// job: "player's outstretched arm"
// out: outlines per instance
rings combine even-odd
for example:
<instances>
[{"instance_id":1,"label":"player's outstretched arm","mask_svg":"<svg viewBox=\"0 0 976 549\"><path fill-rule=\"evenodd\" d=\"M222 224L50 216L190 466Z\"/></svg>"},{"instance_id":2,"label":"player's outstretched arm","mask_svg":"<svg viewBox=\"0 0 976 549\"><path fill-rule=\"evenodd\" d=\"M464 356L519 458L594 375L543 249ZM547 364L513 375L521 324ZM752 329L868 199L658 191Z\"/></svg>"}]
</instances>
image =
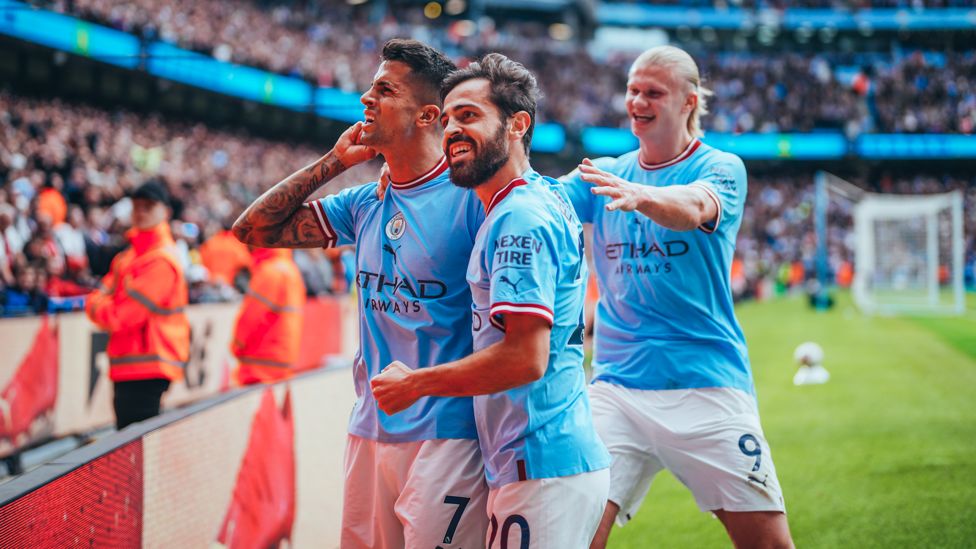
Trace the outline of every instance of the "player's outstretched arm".
<instances>
[{"instance_id":1,"label":"player's outstretched arm","mask_svg":"<svg viewBox=\"0 0 976 549\"><path fill-rule=\"evenodd\" d=\"M595 194L610 197L612 201L606 206L606 210L638 211L656 223L671 230L682 231L692 230L704 224L715 222L719 214L718 206L705 189L695 185L675 185L664 187L654 187L632 183L598 168L586 158L579 167L581 180L596 185L590 190Z\"/></svg>"},{"instance_id":2,"label":"player's outstretched arm","mask_svg":"<svg viewBox=\"0 0 976 549\"><path fill-rule=\"evenodd\" d=\"M347 169L362 162L376 157L376 151L360 143L362 123L357 123L344 132L333 149L320 159L275 185L255 201L233 225L233 233L240 241L253 246L267 248L290 248L319 247L324 246L325 240L315 221L313 211L304 201L325 184Z\"/></svg>"},{"instance_id":3,"label":"player's outstretched arm","mask_svg":"<svg viewBox=\"0 0 976 549\"><path fill-rule=\"evenodd\" d=\"M506 332L503 340L460 360L435 367L412 370L399 362L392 363L371 381L373 394L381 410L391 415L408 408L419 399L426 396L463 397L498 393L542 379L548 366L550 334L551 328L547 320L533 315L503 314Z\"/></svg>"}]
</instances>

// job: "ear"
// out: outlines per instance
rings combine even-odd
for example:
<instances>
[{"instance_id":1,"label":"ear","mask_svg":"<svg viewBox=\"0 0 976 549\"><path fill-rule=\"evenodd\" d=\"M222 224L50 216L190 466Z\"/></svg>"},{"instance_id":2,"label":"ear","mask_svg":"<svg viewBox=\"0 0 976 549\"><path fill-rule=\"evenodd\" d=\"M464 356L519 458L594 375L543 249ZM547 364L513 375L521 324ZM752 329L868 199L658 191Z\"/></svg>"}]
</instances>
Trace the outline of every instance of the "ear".
<instances>
[{"instance_id":1,"label":"ear","mask_svg":"<svg viewBox=\"0 0 976 549\"><path fill-rule=\"evenodd\" d=\"M528 131L531 124L531 117L526 111L519 111L510 118L509 125L509 133L510 139L520 141Z\"/></svg>"},{"instance_id":2,"label":"ear","mask_svg":"<svg viewBox=\"0 0 976 549\"><path fill-rule=\"evenodd\" d=\"M698 93L694 91L690 91L688 95L685 103L682 108L682 113L685 114L693 112L698 102Z\"/></svg>"},{"instance_id":3,"label":"ear","mask_svg":"<svg viewBox=\"0 0 976 549\"><path fill-rule=\"evenodd\" d=\"M439 125L439 121L441 112L439 108L435 105L427 105L422 108L417 124L420 127L429 127L432 125Z\"/></svg>"}]
</instances>

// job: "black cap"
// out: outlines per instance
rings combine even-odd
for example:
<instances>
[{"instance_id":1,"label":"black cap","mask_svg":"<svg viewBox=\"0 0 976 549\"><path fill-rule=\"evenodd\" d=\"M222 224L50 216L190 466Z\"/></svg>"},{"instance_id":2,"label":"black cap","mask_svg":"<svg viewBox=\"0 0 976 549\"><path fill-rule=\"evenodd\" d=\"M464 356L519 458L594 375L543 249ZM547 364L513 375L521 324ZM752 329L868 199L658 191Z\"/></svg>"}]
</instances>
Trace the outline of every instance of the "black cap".
<instances>
[{"instance_id":1,"label":"black cap","mask_svg":"<svg viewBox=\"0 0 976 549\"><path fill-rule=\"evenodd\" d=\"M132 195L132 199L146 199L151 201L164 203L167 207L171 207L170 197L166 187L157 181L151 180L135 190Z\"/></svg>"}]
</instances>

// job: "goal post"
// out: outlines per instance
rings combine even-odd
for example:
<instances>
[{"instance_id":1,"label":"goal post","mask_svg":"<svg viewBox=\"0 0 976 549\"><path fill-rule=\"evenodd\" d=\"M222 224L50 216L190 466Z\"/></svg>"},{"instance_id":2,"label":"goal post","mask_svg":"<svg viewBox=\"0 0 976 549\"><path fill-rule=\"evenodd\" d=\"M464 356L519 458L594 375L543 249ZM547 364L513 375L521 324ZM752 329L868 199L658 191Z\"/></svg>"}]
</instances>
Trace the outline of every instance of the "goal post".
<instances>
[{"instance_id":1,"label":"goal post","mask_svg":"<svg viewBox=\"0 0 976 549\"><path fill-rule=\"evenodd\" d=\"M818 171L815 177L815 225L817 236L818 303L829 303L826 294L830 268L828 262L828 211L831 201L837 200L852 204L855 243L854 276L852 294L856 305L863 313L877 315L965 315L963 197L961 191L929 195L902 195L870 193L828 172Z\"/></svg>"},{"instance_id":2,"label":"goal post","mask_svg":"<svg viewBox=\"0 0 976 549\"><path fill-rule=\"evenodd\" d=\"M961 315L965 313L965 301L963 271L963 199L960 191L934 195L892 195L865 193L859 197L853 211L856 241L853 297L858 308L867 314L882 315Z\"/></svg>"}]
</instances>

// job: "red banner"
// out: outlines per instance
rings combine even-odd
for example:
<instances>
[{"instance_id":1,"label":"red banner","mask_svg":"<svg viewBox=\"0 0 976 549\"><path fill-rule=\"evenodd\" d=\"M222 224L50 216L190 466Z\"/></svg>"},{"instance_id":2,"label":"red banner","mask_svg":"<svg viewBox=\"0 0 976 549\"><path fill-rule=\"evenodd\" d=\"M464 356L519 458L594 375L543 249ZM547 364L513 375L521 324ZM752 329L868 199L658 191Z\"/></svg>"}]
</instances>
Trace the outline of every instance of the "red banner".
<instances>
[{"instance_id":1,"label":"red banner","mask_svg":"<svg viewBox=\"0 0 976 549\"><path fill-rule=\"evenodd\" d=\"M264 549L277 546L284 540L291 542L291 534L295 516L295 462L293 417L290 392L286 391L281 410L277 408L273 391L267 388L263 393L260 407L254 417L248 446L240 467L232 500L214 547L224 547L238 549Z\"/></svg>"},{"instance_id":2,"label":"red banner","mask_svg":"<svg viewBox=\"0 0 976 549\"><path fill-rule=\"evenodd\" d=\"M53 414L58 392L58 327L50 328L48 318L43 317L31 347L27 354L19 364L16 371L0 393L0 438L6 446L16 448L32 440L49 436L53 433Z\"/></svg>"}]
</instances>

